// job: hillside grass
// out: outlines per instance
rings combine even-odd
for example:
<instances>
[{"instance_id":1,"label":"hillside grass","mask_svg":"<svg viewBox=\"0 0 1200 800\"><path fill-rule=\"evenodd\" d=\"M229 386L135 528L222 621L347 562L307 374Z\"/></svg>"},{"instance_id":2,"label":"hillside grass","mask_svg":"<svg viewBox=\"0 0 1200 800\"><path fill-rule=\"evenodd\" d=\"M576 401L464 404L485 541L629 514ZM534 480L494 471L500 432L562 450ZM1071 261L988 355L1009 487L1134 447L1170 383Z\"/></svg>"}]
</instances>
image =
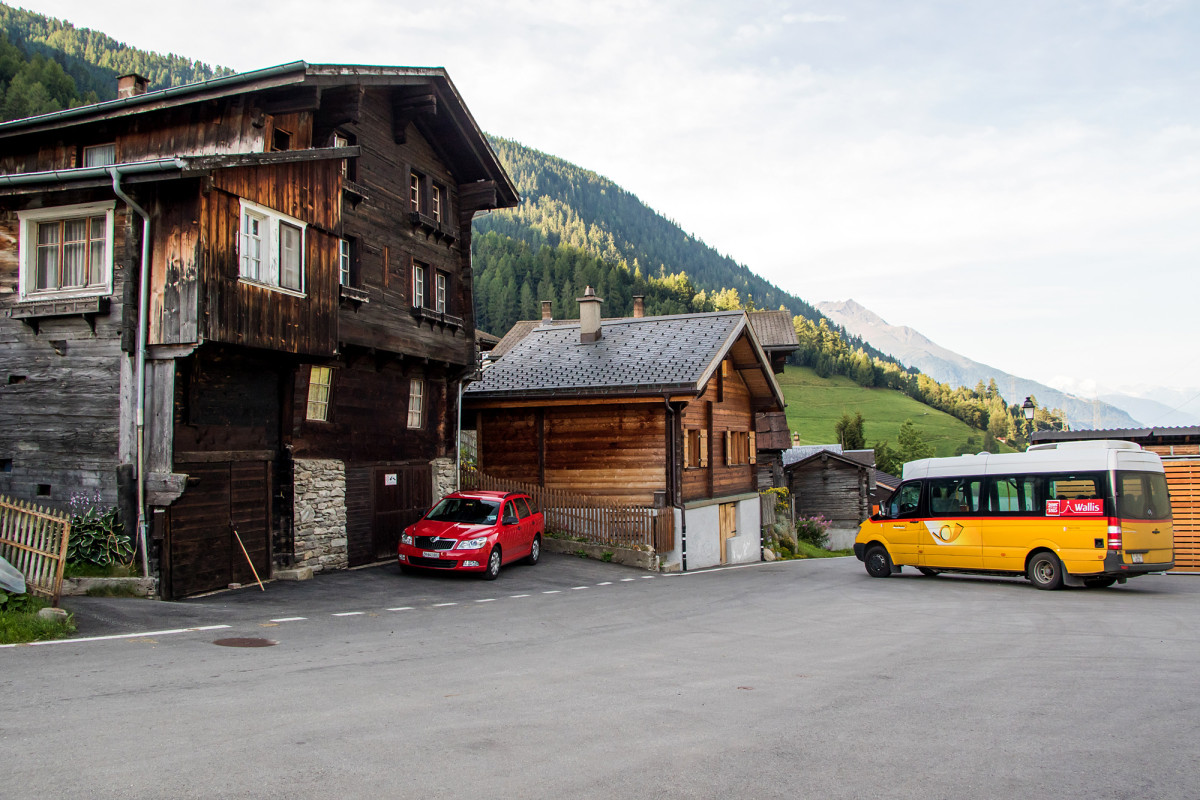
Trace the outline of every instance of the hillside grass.
<instances>
[{"instance_id":1,"label":"hillside grass","mask_svg":"<svg viewBox=\"0 0 1200 800\"><path fill-rule=\"evenodd\" d=\"M897 444L900 426L909 418L919 428L937 456L954 456L957 448L973 436L981 447L983 434L950 415L925 405L896 390L866 388L845 377L835 376L826 379L818 376L810 368L788 365L783 375L777 376L787 401L786 415L790 431L799 433L801 444L836 444L835 426L843 413L862 413L864 420L864 434L868 448L880 441L886 441L894 448ZM1001 445L1002 452L1012 452L1011 448Z\"/></svg>"}]
</instances>

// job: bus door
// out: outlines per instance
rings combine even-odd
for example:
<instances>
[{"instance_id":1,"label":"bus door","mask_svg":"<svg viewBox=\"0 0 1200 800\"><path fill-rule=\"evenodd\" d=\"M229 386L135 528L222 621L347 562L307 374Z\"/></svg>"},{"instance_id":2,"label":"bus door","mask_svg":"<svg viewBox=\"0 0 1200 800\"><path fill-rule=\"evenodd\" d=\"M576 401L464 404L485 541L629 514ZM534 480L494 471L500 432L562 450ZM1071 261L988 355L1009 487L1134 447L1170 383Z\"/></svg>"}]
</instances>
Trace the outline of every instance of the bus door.
<instances>
[{"instance_id":1,"label":"bus door","mask_svg":"<svg viewBox=\"0 0 1200 800\"><path fill-rule=\"evenodd\" d=\"M918 534L923 528L923 522L920 515L923 482L918 480L902 483L889 499L884 510L884 518L881 522L882 533L889 544L889 551L894 564L917 565L917 550Z\"/></svg>"},{"instance_id":2,"label":"bus door","mask_svg":"<svg viewBox=\"0 0 1200 800\"><path fill-rule=\"evenodd\" d=\"M1046 531L1040 476L1018 475L988 477L987 494L984 510L985 518L983 533L983 561L986 569L1020 572L1025 571L1025 557L1030 549L1030 542L1044 538Z\"/></svg>"},{"instance_id":3,"label":"bus door","mask_svg":"<svg viewBox=\"0 0 1200 800\"><path fill-rule=\"evenodd\" d=\"M980 510L983 477L955 477L951 478L932 478L927 480L927 511L918 535L918 565L933 568L978 569L983 568L982 545L982 528Z\"/></svg>"}]
</instances>

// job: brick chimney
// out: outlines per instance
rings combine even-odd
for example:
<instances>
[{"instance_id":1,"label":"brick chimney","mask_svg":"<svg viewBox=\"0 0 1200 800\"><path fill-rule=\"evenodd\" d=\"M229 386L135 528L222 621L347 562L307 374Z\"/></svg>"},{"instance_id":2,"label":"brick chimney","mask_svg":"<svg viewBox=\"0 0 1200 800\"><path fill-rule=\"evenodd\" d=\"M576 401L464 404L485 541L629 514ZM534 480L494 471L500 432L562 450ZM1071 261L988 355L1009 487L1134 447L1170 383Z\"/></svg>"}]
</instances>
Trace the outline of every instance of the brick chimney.
<instances>
[{"instance_id":1,"label":"brick chimney","mask_svg":"<svg viewBox=\"0 0 1200 800\"><path fill-rule=\"evenodd\" d=\"M577 298L580 310L580 343L593 343L601 339L601 305L604 301L596 296L593 287L587 286L583 297Z\"/></svg>"},{"instance_id":2,"label":"brick chimney","mask_svg":"<svg viewBox=\"0 0 1200 800\"><path fill-rule=\"evenodd\" d=\"M541 309L542 321L544 322L552 320L552 301L544 300L541 303Z\"/></svg>"},{"instance_id":3,"label":"brick chimney","mask_svg":"<svg viewBox=\"0 0 1200 800\"><path fill-rule=\"evenodd\" d=\"M134 73L129 73L118 77L117 82L117 95L118 99L122 99L146 93L149 85L149 80L141 75Z\"/></svg>"},{"instance_id":4,"label":"brick chimney","mask_svg":"<svg viewBox=\"0 0 1200 800\"><path fill-rule=\"evenodd\" d=\"M635 295L633 298L633 318L643 318L645 315L644 300L644 296L640 295Z\"/></svg>"}]
</instances>

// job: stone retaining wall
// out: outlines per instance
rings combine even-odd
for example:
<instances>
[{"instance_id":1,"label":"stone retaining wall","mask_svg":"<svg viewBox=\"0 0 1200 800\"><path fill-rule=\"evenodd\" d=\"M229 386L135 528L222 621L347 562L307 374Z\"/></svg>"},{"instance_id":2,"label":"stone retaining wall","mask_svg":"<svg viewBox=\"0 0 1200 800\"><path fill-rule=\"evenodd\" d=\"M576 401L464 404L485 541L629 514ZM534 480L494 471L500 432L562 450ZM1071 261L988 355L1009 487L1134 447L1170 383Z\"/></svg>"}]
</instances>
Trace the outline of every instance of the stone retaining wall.
<instances>
[{"instance_id":1,"label":"stone retaining wall","mask_svg":"<svg viewBox=\"0 0 1200 800\"><path fill-rule=\"evenodd\" d=\"M347 542L345 469L343 461L331 459L294 459L294 511L295 551L294 568L310 567L314 573L336 569L346 569L349 565Z\"/></svg>"},{"instance_id":2,"label":"stone retaining wall","mask_svg":"<svg viewBox=\"0 0 1200 800\"><path fill-rule=\"evenodd\" d=\"M433 504L458 487L455 473L455 458L438 458L430 462L433 483L432 490Z\"/></svg>"}]
</instances>

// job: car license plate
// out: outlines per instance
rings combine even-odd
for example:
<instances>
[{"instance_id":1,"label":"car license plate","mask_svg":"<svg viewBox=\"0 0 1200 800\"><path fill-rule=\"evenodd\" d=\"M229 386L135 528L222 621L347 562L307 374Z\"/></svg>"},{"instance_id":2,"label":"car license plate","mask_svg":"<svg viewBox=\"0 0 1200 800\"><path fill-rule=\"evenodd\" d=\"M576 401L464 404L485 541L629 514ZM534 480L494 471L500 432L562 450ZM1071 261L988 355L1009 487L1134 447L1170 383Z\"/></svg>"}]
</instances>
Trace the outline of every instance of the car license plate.
<instances>
[{"instance_id":1,"label":"car license plate","mask_svg":"<svg viewBox=\"0 0 1200 800\"><path fill-rule=\"evenodd\" d=\"M1132 555L1132 563L1136 564L1140 564L1144 562L1144 558L1143 554L1137 553Z\"/></svg>"},{"instance_id":2,"label":"car license plate","mask_svg":"<svg viewBox=\"0 0 1200 800\"><path fill-rule=\"evenodd\" d=\"M440 552L436 551L423 551L422 553L423 557L436 559L440 558Z\"/></svg>"}]
</instances>

